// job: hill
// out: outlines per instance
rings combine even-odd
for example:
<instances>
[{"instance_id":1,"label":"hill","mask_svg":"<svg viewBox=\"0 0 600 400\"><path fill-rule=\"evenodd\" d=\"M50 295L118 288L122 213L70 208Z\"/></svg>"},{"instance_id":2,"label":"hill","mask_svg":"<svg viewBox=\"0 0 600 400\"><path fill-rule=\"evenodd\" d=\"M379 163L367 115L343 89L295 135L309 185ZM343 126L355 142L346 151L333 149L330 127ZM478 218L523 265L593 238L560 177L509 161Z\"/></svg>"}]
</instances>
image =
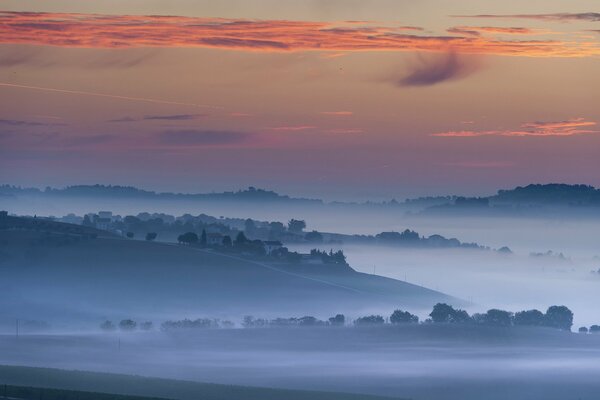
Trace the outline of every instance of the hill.
<instances>
[{"instance_id":1,"label":"hill","mask_svg":"<svg viewBox=\"0 0 600 400\"><path fill-rule=\"evenodd\" d=\"M294 400L376 400L392 399L387 397L329 392L307 391L238 386L202 383L188 381L143 377L126 375L54 369L11 366L0 365L0 384L23 385L46 388L45 392L30 388L29 391L39 395L35 397L18 397L30 399L41 399L43 394L43 399L87 399L114 400L139 400L161 398L188 400L233 400L244 399L277 400L281 399ZM113 397L107 393L119 395L127 397ZM142 398L136 396L152 396ZM99 393L84 393L82 391ZM11 393L18 392L12 389Z\"/></svg>"},{"instance_id":2,"label":"hill","mask_svg":"<svg viewBox=\"0 0 600 400\"><path fill-rule=\"evenodd\" d=\"M438 292L397 280L357 272L350 268L330 268L327 264L315 265L272 263L253 258L221 253L211 250L172 244L130 240L114 237L64 233L69 224L55 223L59 230L23 229L0 229L0 271L3 277L0 302L5 318L68 318L76 317L89 318L146 317L163 318L229 315L315 314L324 317L331 313L399 307L415 309L430 309L437 301L459 302Z\"/></svg>"}]
</instances>

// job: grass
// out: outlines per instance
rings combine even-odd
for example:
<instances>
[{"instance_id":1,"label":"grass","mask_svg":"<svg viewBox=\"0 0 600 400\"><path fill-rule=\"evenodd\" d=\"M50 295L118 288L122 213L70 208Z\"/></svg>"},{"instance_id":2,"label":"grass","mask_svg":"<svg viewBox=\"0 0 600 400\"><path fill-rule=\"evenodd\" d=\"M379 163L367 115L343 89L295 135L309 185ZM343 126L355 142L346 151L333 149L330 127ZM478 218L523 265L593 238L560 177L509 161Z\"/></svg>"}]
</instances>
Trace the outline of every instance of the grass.
<instances>
[{"instance_id":1,"label":"grass","mask_svg":"<svg viewBox=\"0 0 600 400\"><path fill-rule=\"evenodd\" d=\"M62 400L84 400L88 399L113 400L163 398L187 400L281 400L383 400L392 398L357 394L264 388L202 383L197 382L94 372L62 370L58 369L0 365L0 385L10 385L16 392L10 392L9 397L25 399ZM22 388L22 392L18 392L18 387ZM4 386L0 386L0 394ZM31 397L36 393L38 397Z\"/></svg>"}]
</instances>

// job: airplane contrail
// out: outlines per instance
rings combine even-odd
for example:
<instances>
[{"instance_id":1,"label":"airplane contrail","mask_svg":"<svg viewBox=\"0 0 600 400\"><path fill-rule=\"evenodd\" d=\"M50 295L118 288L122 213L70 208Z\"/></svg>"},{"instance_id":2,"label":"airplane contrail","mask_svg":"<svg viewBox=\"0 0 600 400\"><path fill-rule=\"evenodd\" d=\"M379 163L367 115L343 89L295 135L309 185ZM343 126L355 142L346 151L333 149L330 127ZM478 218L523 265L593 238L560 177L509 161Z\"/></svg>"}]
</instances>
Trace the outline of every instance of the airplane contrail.
<instances>
[{"instance_id":1,"label":"airplane contrail","mask_svg":"<svg viewBox=\"0 0 600 400\"><path fill-rule=\"evenodd\" d=\"M135 101L162 104L176 105L192 107L209 108L221 109L224 107L209 105L172 101L149 98L126 96L75 90L71 90L54 88L35 86L0 82L0 86L19 88L52 92L67 94L83 95L90 96L110 98L131 101Z\"/></svg>"}]
</instances>

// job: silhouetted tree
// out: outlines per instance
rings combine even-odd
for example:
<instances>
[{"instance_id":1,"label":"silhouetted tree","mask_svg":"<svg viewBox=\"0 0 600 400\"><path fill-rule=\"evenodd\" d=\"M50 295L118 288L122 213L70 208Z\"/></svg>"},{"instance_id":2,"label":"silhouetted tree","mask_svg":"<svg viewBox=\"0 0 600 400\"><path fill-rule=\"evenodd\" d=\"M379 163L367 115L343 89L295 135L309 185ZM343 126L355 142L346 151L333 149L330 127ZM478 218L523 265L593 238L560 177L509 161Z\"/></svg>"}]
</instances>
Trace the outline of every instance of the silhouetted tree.
<instances>
[{"instance_id":1,"label":"silhouetted tree","mask_svg":"<svg viewBox=\"0 0 600 400\"><path fill-rule=\"evenodd\" d=\"M587 334L588 332L588 328L586 327L580 327L578 330L579 333L582 333Z\"/></svg>"},{"instance_id":2,"label":"silhouetted tree","mask_svg":"<svg viewBox=\"0 0 600 400\"><path fill-rule=\"evenodd\" d=\"M543 313L538 310L535 309L531 310L517 312L514 316L514 324L518 326L540 326L544 325L544 320L545 318Z\"/></svg>"},{"instance_id":3,"label":"silhouetted tree","mask_svg":"<svg viewBox=\"0 0 600 400\"><path fill-rule=\"evenodd\" d=\"M390 318L390 322L393 324L410 323L417 323L420 321L419 320L418 316L414 315L407 311L397 310L396 310L391 314Z\"/></svg>"},{"instance_id":4,"label":"silhouetted tree","mask_svg":"<svg viewBox=\"0 0 600 400\"><path fill-rule=\"evenodd\" d=\"M89 227L93 227L95 226L93 222L91 220L89 216L89 215L86 214L83 219L82 225L85 226Z\"/></svg>"},{"instance_id":5,"label":"silhouetted tree","mask_svg":"<svg viewBox=\"0 0 600 400\"><path fill-rule=\"evenodd\" d=\"M551 327L560 329L570 331L573 324L573 314L571 310L565 306L550 306L545 315L545 325Z\"/></svg>"},{"instance_id":6,"label":"silhouetted tree","mask_svg":"<svg viewBox=\"0 0 600 400\"><path fill-rule=\"evenodd\" d=\"M131 239L132 238L134 237L134 233L132 232L127 232L126 235L126 237Z\"/></svg>"},{"instance_id":7,"label":"silhouetted tree","mask_svg":"<svg viewBox=\"0 0 600 400\"><path fill-rule=\"evenodd\" d=\"M301 220L291 219L288 223L288 230L291 232L297 233L301 233L306 227L306 225L305 221Z\"/></svg>"},{"instance_id":8,"label":"silhouetted tree","mask_svg":"<svg viewBox=\"0 0 600 400\"><path fill-rule=\"evenodd\" d=\"M100 328L104 331L112 331L116 330L116 326L112 323L112 321L107 320L100 324Z\"/></svg>"},{"instance_id":9,"label":"silhouetted tree","mask_svg":"<svg viewBox=\"0 0 600 400\"><path fill-rule=\"evenodd\" d=\"M203 229L201 234L200 243L202 246L206 246L207 244L207 234L205 229Z\"/></svg>"},{"instance_id":10,"label":"silhouetted tree","mask_svg":"<svg viewBox=\"0 0 600 400\"><path fill-rule=\"evenodd\" d=\"M152 241L156 239L157 235L158 234L154 232L150 232L146 234L145 240L150 241Z\"/></svg>"},{"instance_id":11,"label":"silhouetted tree","mask_svg":"<svg viewBox=\"0 0 600 400\"><path fill-rule=\"evenodd\" d=\"M429 315L434 323L465 323L471 320L469 315L466 311L459 309L458 310L447 304L443 303L437 303L434 307L432 311Z\"/></svg>"},{"instance_id":12,"label":"silhouetted tree","mask_svg":"<svg viewBox=\"0 0 600 400\"><path fill-rule=\"evenodd\" d=\"M197 243L199 239L197 234L193 232L187 232L178 236L178 241L179 243L192 244Z\"/></svg>"},{"instance_id":13,"label":"silhouetted tree","mask_svg":"<svg viewBox=\"0 0 600 400\"><path fill-rule=\"evenodd\" d=\"M486 325L497 326L512 326L512 313L503 310L495 309L490 309L484 316L484 322Z\"/></svg>"},{"instance_id":14,"label":"silhouetted tree","mask_svg":"<svg viewBox=\"0 0 600 400\"><path fill-rule=\"evenodd\" d=\"M229 235L225 235L222 240L222 245L226 247L231 247L232 245L232 241L230 236Z\"/></svg>"},{"instance_id":15,"label":"silhouetted tree","mask_svg":"<svg viewBox=\"0 0 600 400\"><path fill-rule=\"evenodd\" d=\"M343 326L345 323L345 316L342 314L338 314L333 317L330 317L329 320L330 325L335 326Z\"/></svg>"},{"instance_id":16,"label":"silhouetted tree","mask_svg":"<svg viewBox=\"0 0 600 400\"><path fill-rule=\"evenodd\" d=\"M136 329L137 325L138 324L134 321L130 319L126 319L119 322L119 328L124 331L132 331Z\"/></svg>"},{"instance_id":17,"label":"silhouetted tree","mask_svg":"<svg viewBox=\"0 0 600 400\"><path fill-rule=\"evenodd\" d=\"M589 327L589 332L595 334L600 333L600 326L598 325L593 325Z\"/></svg>"},{"instance_id":18,"label":"silhouetted tree","mask_svg":"<svg viewBox=\"0 0 600 400\"><path fill-rule=\"evenodd\" d=\"M245 236L244 232L239 232L236 237L235 242L234 240L234 245L238 247L243 245L247 243L248 241L247 237Z\"/></svg>"},{"instance_id":19,"label":"silhouetted tree","mask_svg":"<svg viewBox=\"0 0 600 400\"><path fill-rule=\"evenodd\" d=\"M383 317L379 315L369 315L371 316L366 316L357 318L354 322L354 324L358 326L371 325L381 325L385 323L385 321Z\"/></svg>"}]
</instances>

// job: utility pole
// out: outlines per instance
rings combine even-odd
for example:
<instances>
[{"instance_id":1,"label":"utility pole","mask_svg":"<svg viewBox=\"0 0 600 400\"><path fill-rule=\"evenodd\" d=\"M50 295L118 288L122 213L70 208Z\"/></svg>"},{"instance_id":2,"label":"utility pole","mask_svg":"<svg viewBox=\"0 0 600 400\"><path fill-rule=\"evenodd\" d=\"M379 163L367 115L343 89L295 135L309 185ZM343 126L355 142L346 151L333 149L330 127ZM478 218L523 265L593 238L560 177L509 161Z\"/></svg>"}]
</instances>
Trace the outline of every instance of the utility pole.
<instances>
[{"instance_id":1,"label":"utility pole","mask_svg":"<svg viewBox=\"0 0 600 400\"><path fill-rule=\"evenodd\" d=\"M19 320L17 317L16 322L16 326L15 331L16 337L18 340L19 336Z\"/></svg>"}]
</instances>

